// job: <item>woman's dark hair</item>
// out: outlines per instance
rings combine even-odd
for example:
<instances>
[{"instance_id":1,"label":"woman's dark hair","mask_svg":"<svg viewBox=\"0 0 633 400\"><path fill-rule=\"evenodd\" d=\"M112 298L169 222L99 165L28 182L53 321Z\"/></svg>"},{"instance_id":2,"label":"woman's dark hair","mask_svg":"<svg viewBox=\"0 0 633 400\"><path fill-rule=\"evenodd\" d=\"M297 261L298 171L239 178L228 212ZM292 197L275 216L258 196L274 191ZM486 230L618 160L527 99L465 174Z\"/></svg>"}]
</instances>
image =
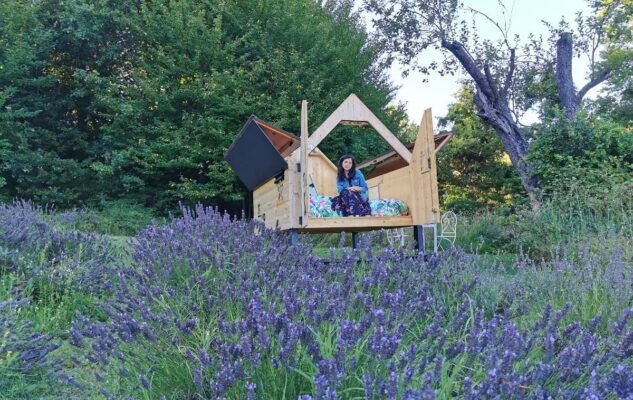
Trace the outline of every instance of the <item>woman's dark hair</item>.
<instances>
[{"instance_id":1,"label":"woman's dark hair","mask_svg":"<svg viewBox=\"0 0 633 400\"><path fill-rule=\"evenodd\" d=\"M342 181L346 179L345 172L345 171L342 166L343 161L347 159L351 159L352 161L352 166L349 172L349 174L347 178L351 185L351 179L355 176L356 172L356 164L355 160L353 156L348 154L344 154L339 160L337 164L337 177L339 181Z\"/></svg>"}]
</instances>

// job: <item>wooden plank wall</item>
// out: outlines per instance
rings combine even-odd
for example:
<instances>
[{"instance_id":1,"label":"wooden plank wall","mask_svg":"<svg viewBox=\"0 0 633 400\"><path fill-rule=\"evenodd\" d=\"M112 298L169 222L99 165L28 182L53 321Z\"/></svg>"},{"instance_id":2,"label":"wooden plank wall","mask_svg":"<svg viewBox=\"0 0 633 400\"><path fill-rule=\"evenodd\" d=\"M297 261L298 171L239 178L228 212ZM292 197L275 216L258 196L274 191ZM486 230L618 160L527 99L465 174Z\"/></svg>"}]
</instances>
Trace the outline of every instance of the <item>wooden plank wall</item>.
<instances>
[{"instance_id":1,"label":"wooden plank wall","mask_svg":"<svg viewBox=\"0 0 633 400\"><path fill-rule=\"evenodd\" d=\"M374 178L367 180L370 193L377 190L377 194L380 199L391 198L399 199L405 202L410 209L412 208L413 197L411 185L410 165Z\"/></svg>"},{"instance_id":2,"label":"wooden plank wall","mask_svg":"<svg viewBox=\"0 0 633 400\"><path fill-rule=\"evenodd\" d=\"M440 219L435 151L431 109L427 109L424 113L419 129L414 148L412 162L410 166L411 172L411 185L413 196L412 204L409 206L412 213L414 225L439 223Z\"/></svg>"},{"instance_id":3,"label":"wooden plank wall","mask_svg":"<svg viewBox=\"0 0 633 400\"><path fill-rule=\"evenodd\" d=\"M318 191L319 195L330 196L334 196L338 195L336 180L336 175L337 171L335 166L324 154L317 150L310 153L308 167L309 173Z\"/></svg>"},{"instance_id":4,"label":"wooden plank wall","mask_svg":"<svg viewBox=\"0 0 633 400\"><path fill-rule=\"evenodd\" d=\"M291 182L289 170L284 171L284 179L277 184L274 183L274 177L253 191L254 217L264 221L266 226L270 228L274 228L287 229L290 225L290 190Z\"/></svg>"}]
</instances>

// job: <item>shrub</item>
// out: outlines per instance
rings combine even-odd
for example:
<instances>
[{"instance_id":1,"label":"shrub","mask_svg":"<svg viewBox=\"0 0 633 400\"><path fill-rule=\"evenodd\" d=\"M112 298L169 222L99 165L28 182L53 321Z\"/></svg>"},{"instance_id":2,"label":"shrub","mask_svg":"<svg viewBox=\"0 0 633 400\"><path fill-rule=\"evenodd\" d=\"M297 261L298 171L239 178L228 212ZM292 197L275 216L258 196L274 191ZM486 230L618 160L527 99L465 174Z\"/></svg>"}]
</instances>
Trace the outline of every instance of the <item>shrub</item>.
<instances>
[{"instance_id":1,"label":"shrub","mask_svg":"<svg viewBox=\"0 0 633 400\"><path fill-rule=\"evenodd\" d=\"M628 128L607 121L590 119L580 113L573 121L560 116L547 124L530 149L529 158L541 180L541 184L545 198L552 196L562 197L571 190L577 192L581 190L590 196L606 197L613 187L630 181L633 170L633 136Z\"/></svg>"}]
</instances>

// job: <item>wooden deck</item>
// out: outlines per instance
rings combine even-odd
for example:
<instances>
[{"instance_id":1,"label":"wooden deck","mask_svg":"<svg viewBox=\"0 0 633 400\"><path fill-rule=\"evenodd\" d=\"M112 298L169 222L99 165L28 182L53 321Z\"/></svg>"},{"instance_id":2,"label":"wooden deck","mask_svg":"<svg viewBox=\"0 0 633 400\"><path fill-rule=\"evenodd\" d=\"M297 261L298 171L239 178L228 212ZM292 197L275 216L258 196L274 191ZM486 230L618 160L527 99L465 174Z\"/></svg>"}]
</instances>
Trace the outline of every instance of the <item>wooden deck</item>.
<instances>
[{"instance_id":1,"label":"wooden deck","mask_svg":"<svg viewBox=\"0 0 633 400\"><path fill-rule=\"evenodd\" d=\"M334 217L320 218L308 217L307 226L297 229L298 232L321 232L325 233L330 232L355 232L382 229L387 229L412 226L413 222L412 216L383 217L365 216L367 217Z\"/></svg>"}]
</instances>

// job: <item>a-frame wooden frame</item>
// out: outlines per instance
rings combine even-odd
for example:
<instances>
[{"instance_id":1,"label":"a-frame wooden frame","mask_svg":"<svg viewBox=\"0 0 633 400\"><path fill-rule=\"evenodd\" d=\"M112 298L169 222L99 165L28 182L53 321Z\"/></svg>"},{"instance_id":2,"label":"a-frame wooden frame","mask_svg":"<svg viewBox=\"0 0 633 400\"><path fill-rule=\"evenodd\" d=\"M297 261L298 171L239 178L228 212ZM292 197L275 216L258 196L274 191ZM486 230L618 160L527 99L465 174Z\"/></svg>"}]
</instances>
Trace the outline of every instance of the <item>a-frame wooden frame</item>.
<instances>
[{"instance_id":1,"label":"a-frame wooden frame","mask_svg":"<svg viewBox=\"0 0 633 400\"><path fill-rule=\"evenodd\" d=\"M308 140L308 152L313 151L324 138L339 124L360 123L366 123L373 127L376 131L407 163L411 162L412 157L411 153L371 111L355 94L351 94L313 133Z\"/></svg>"},{"instance_id":2,"label":"a-frame wooden frame","mask_svg":"<svg viewBox=\"0 0 633 400\"><path fill-rule=\"evenodd\" d=\"M301 145L284 158L289 166L284 172L282 179L266 181L252 192L256 218L263 220L268 227L288 230L296 240L298 232L355 232L375 229L414 226L417 233L425 226L435 225L440 221L435 155L438 144L433 135L432 117L430 109L425 111L412 152L392 134L389 130L356 95L352 94L310 135L308 125L308 103L304 100L301 105ZM310 181L316 182L321 195L331 196L336 195L336 166L316 147L338 124L370 125L394 149L394 157L402 158L402 166L367 180L370 191L380 198L396 198L405 202L409 209L409 215L390 217L339 217L319 218L310 216ZM446 142L441 140L440 146Z\"/></svg>"}]
</instances>

